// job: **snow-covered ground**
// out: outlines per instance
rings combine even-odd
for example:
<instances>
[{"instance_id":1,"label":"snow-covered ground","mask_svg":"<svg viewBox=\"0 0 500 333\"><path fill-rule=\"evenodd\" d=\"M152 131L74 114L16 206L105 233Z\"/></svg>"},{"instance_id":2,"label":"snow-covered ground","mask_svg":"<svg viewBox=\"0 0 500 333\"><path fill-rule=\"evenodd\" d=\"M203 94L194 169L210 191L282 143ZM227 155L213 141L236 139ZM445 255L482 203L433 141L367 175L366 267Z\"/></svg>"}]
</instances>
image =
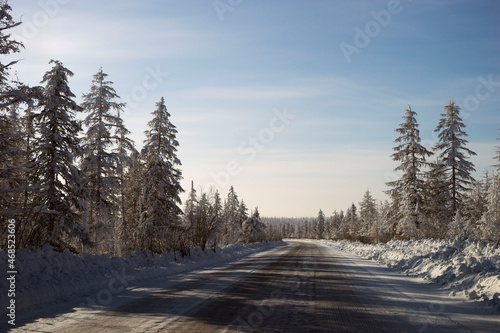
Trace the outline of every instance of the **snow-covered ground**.
<instances>
[{"instance_id":1,"label":"snow-covered ground","mask_svg":"<svg viewBox=\"0 0 500 333\"><path fill-rule=\"evenodd\" d=\"M323 240L322 244L364 257L385 265L402 271L411 276L420 277L430 282L441 285L444 290L449 290L450 296L464 297L470 300L482 301L500 311L500 247L490 243L458 240L430 240L408 241L391 241L385 244L363 244L358 242L340 241L327 241Z\"/></svg>"},{"instance_id":2,"label":"snow-covered ground","mask_svg":"<svg viewBox=\"0 0 500 333\"><path fill-rule=\"evenodd\" d=\"M248 255L287 244L283 242L271 242L242 245L233 245L220 249L215 253L209 250L203 252L199 249L191 249L191 256L182 258L178 255L176 261L172 253L152 256L149 251L139 251L129 256L123 258L106 255L74 254L68 251L61 253L54 251L51 246L47 245L42 248L32 249L22 249L16 252L16 287L15 300L17 313L25 312L30 309L38 308L53 303L82 298L84 305L110 305L113 301L113 297L139 282L159 277L223 264ZM2 317L5 318L6 309L9 299L7 293L9 287L5 268L0 274L0 303L2 307ZM1 267L7 267L7 254L0 250L0 259Z\"/></svg>"}]
</instances>

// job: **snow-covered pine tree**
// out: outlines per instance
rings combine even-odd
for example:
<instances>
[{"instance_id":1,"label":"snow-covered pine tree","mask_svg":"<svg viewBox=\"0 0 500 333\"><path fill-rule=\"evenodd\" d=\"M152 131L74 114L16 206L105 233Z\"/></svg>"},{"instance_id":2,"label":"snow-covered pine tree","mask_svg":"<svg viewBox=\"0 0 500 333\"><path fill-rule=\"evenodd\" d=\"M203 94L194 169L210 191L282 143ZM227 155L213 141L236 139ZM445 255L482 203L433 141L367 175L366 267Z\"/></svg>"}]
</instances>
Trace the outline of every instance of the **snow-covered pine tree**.
<instances>
[{"instance_id":1,"label":"snow-covered pine tree","mask_svg":"<svg viewBox=\"0 0 500 333\"><path fill-rule=\"evenodd\" d=\"M361 221L361 228L360 232L362 237L374 239L378 237L375 236L375 231L374 227L378 221L378 214L375 200L370 192L368 188L364 195L362 200L359 204L359 213Z\"/></svg>"},{"instance_id":2,"label":"snow-covered pine tree","mask_svg":"<svg viewBox=\"0 0 500 333\"><path fill-rule=\"evenodd\" d=\"M23 134L18 125L17 119L17 103L19 99L19 94L18 89L9 83L9 68L18 61L13 61L6 63L0 62L0 230L7 230L7 222L9 218L17 217L20 209L22 178L24 172L22 164L22 159L23 153L21 146L22 138ZM7 55L13 53L18 53L23 46L21 42L13 40L7 30L14 28L22 23L15 22L10 14L11 8L5 0L0 3L0 55ZM4 238L3 236L0 244L4 249ZM15 245L19 245L18 241Z\"/></svg>"},{"instance_id":3,"label":"snow-covered pine tree","mask_svg":"<svg viewBox=\"0 0 500 333\"><path fill-rule=\"evenodd\" d=\"M149 128L145 133L147 138L142 153L145 164L143 179L143 209L139 228L141 240L141 247L159 253L166 251L174 251L179 247L181 234L179 217L182 212L178 205L182 202L179 195L183 190L180 184L182 177L179 167L181 163L176 154L179 144L176 138L177 129L170 121L170 115L166 108L163 96L156 105L156 109L152 112L153 118L148 124Z\"/></svg>"},{"instance_id":4,"label":"snow-covered pine tree","mask_svg":"<svg viewBox=\"0 0 500 333\"><path fill-rule=\"evenodd\" d=\"M29 239L32 246L40 246L47 242L62 247L68 247L76 243L89 241L89 235L81 220L81 214L83 210L83 202L87 197L88 193L83 182L83 174L74 164L76 158L81 156L82 151L78 137L81 128L75 116L81 109L73 99L75 97L68 85L68 76L74 75L71 71L64 67L62 62L51 60L52 69L45 73L42 81L45 85L39 111L34 116L38 129L39 137L35 145L36 154L33 175L38 180L41 187L35 198L35 209L34 207L36 225L32 228Z\"/></svg>"},{"instance_id":5,"label":"snow-covered pine tree","mask_svg":"<svg viewBox=\"0 0 500 333\"><path fill-rule=\"evenodd\" d=\"M231 186L228 192L227 198L224 203L223 213L224 223L223 237L223 241L225 245L232 244L236 243L240 236L241 231L241 227L239 215L240 203L237 195L235 191L233 186Z\"/></svg>"},{"instance_id":6,"label":"snow-covered pine tree","mask_svg":"<svg viewBox=\"0 0 500 333\"><path fill-rule=\"evenodd\" d=\"M324 239L325 237L325 226L326 220L325 215L321 209L320 209L318 213L318 215L315 222L315 239Z\"/></svg>"},{"instance_id":7,"label":"snow-covered pine tree","mask_svg":"<svg viewBox=\"0 0 500 333\"><path fill-rule=\"evenodd\" d=\"M440 239L445 237L452 216L449 207L450 196L449 192L447 175L446 170L446 166L441 160L437 159L429 164L430 167L425 176L424 207L426 217L425 221L424 236L428 238L436 238Z\"/></svg>"},{"instance_id":8,"label":"snow-covered pine tree","mask_svg":"<svg viewBox=\"0 0 500 333\"><path fill-rule=\"evenodd\" d=\"M395 205L398 205L394 209L399 212L399 219L395 221L397 224L396 231L399 236L405 238L414 238L419 236L420 229L420 225L422 221L422 202L424 182L423 183L421 168L427 165L426 158L433 154L420 144L421 141L416 116L418 114L409 107L405 111L404 120L395 131L401 135L394 142L399 144L392 149L396 152L390 156L395 161L400 162L400 165L394 169L403 173L401 179L386 183L391 189L385 192L391 196Z\"/></svg>"},{"instance_id":9,"label":"snow-covered pine tree","mask_svg":"<svg viewBox=\"0 0 500 333\"><path fill-rule=\"evenodd\" d=\"M211 232L208 238L208 241L212 251L215 252L217 248L223 226L222 213L222 203L220 195L218 191L214 189L211 202L210 211L210 215L211 219L210 224Z\"/></svg>"},{"instance_id":10,"label":"snow-covered pine tree","mask_svg":"<svg viewBox=\"0 0 500 333\"><path fill-rule=\"evenodd\" d=\"M440 152L439 157L446 166L448 177L448 185L450 196L450 210L451 216L455 216L458 209L461 209L471 185L474 180L471 174L475 169L473 163L467 160L471 156L477 154L464 146L469 142L464 139L467 135L463 129L465 126L459 115L461 108L451 99L448 104L444 107L444 112L435 130L438 134L439 140L434 149Z\"/></svg>"},{"instance_id":11,"label":"snow-covered pine tree","mask_svg":"<svg viewBox=\"0 0 500 333\"><path fill-rule=\"evenodd\" d=\"M138 228L141 216L143 200L143 185L144 166L141 155L138 151L134 149L131 154L131 164L124 176L123 189L125 200L123 201L124 207L124 222L125 220L123 236L124 253L129 253L138 247L140 247Z\"/></svg>"},{"instance_id":12,"label":"snow-covered pine tree","mask_svg":"<svg viewBox=\"0 0 500 333\"><path fill-rule=\"evenodd\" d=\"M87 208L86 215L86 224L89 231L97 253L110 253L114 255L121 253L118 218L121 213L121 203L119 195L121 191L118 166L123 162L120 153L115 152L111 149L119 144L120 138L116 136L114 132L116 128L123 126L121 119L111 112L124 109L124 104L116 101L119 97L112 86L112 82L106 80L107 74L101 69L94 76L89 93L83 95L83 102L81 106L87 115L83 122L87 129L83 142L83 157L81 161L81 169L85 175L85 185L89 192L89 199L86 204Z\"/></svg>"},{"instance_id":13,"label":"snow-covered pine tree","mask_svg":"<svg viewBox=\"0 0 500 333\"><path fill-rule=\"evenodd\" d=\"M474 181L469 195L464 203L463 211L462 215L462 219L470 223L470 228L475 229L482 216L486 212L487 208L487 193L485 183L490 181L486 179L485 182L478 181Z\"/></svg>"},{"instance_id":14,"label":"snow-covered pine tree","mask_svg":"<svg viewBox=\"0 0 500 333\"><path fill-rule=\"evenodd\" d=\"M116 147L113 151L117 157L116 171L117 173L119 190L118 194L119 202L119 212L118 216L119 224L120 236L122 247L127 248L127 243L129 239L129 232L130 226L129 224L135 222L127 220L126 207L126 201L134 200L133 196L138 196L135 194L127 195L126 186L126 176L133 163L132 157L137 153L134 142L129 136L131 133L125 126L121 114L122 108L117 108L115 132L115 137L117 141Z\"/></svg>"},{"instance_id":15,"label":"snow-covered pine tree","mask_svg":"<svg viewBox=\"0 0 500 333\"><path fill-rule=\"evenodd\" d=\"M359 232L360 228L359 218L356 205L353 202L352 204L347 210L345 216L345 220L347 235L348 239L353 240L359 240L360 238Z\"/></svg>"},{"instance_id":16,"label":"snow-covered pine tree","mask_svg":"<svg viewBox=\"0 0 500 333\"><path fill-rule=\"evenodd\" d=\"M263 235L266 225L261 221L259 212L257 206L251 217L247 218L242 224L242 243L251 243L265 240Z\"/></svg>"},{"instance_id":17,"label":"snow-covered pine tree","mask_svg":"<svg viewBox=\"0 0 500 333\"><path fill-rule=\"evenodd\" d=\"M488 189L487 198L487 211L483 215L478 225L476 237L480 239L487 240L495 242L500 245L500 174L493 174L491 183Z\"/></svg>"},{"instance_id":18,"label":"snow-covered pine tree","mask_svg":"<svg viewBox=\"0 0 500 333\"><path fill-rule=\"evenodd\" d=\"M497 162L498 164L492 166L497 168L497 174L499 174L500 176L500 146L497 146L496 149L496 154L494 158ZM500 136L496 139L499 141L500 141ZM499 134L500 132L500 127L499 129Z\"/></svg>"}]
</instances>

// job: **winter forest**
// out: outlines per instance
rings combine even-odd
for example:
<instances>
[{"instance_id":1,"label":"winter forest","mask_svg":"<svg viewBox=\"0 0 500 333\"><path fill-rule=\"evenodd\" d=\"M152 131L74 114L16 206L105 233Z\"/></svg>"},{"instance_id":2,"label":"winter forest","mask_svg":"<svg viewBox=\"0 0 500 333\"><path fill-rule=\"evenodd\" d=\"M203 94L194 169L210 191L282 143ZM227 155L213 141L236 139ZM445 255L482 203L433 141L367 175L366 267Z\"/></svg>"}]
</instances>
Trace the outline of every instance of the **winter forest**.
<instances>
[{"instance_id":1,"label":"winter forest","mask_svg":"<svg viewBox=\"0 0 500 333\"><path fill-rule=\"evenodd\" d=\"M104 70L100 68L89 82L90 89L82 94L83 101L79 106L70 87L71 70L58 60L49 60L50 68L41 79L40 86L27 86L12 75L17 61L0 64L0 243L2 248L7 248L9 221L15 220L16 248L39 247L49 242L56 250L125 256L137 249L148 250L154 253L177 252L187 256L192 247L214 250L228 244L257 242L287 238L346 239L367 242L384 242L393 239L452 238L484 240L500 243L500 147L494 157L496 172L475 180L471 175L475 169L469 158L474 152L467 148L465 125L460 117L460 106L449 100L435 129L440 140L430 151L421 144L416 113L410 106L404 111L403 121L398 129L392 159L400 164L395 170L401 178L387 183L388 201L377 202L367 189L360 203L327 217L321 209L316 218L261 218L257 208L250 210L232 186L226 195L215 189L197 191L193 182L190 189L183 189L179 183L184 176L176 153L182 146L176 139L177 129L171 122L166 100L162 97L152 108L144 143L133 142L121 116L127 109ZM9 30L21 24L12 18L10 5L2 1L0 12L0 53L4 55L20 53L24 46L9 35ZM179 194L188 190L188 199L183 204Z\"/></svg>"},{"instance_id":2,"label":"winter forest","mask_svg":"<svg viewBox=\"0 0 500 333\"><path fill-rule=\"evenodd\" d=\"M311 238L316 239L345 239L370 243L384 242L395 239L408 240L428 238L439 239L452 238L490 241L500 244L500 176L500 146L494 158L496 171L490 175L486 170L483 179L477 180L470 175L475 169L474 165L467 159L476 153L467 148L465 125L460 117L460 107L451 99L444 109L436 129L439 139L432 151L421 145L416 112L409 106L404 112L403 121L395 131L400 135L395 140L394 152L391 156L393 160L399 163L395 170L400 175L399 179L387 183L387 193L391 200L377 203L368 189L357 207L354 203L345 211L336 212L328 219L321 209L316 219L296 219L289 221L274 219L281 227L283 237Z\"/></svg>"}]
</instances>

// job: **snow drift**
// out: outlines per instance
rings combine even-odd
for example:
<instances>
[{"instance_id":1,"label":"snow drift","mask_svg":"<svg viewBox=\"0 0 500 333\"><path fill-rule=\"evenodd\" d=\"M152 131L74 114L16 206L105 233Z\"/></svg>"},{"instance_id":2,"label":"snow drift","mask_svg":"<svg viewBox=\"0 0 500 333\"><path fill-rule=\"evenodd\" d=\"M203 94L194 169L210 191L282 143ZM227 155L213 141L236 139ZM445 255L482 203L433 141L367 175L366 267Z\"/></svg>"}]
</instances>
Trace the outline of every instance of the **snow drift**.
<instances>
[{"instance_id":1,"label":"snow drift","mask_svg":"<svg viewBox=\"0 0 500 333\"><path fill-rule=\"evenodd\" d=\"M341 250L355 254L403 271L408 275L423 278L433 283L437 283L450 290L450 296L463 296L471 300L480 300L484 301L500 310L500 246L491 243L457 240L436 240L428 239L415 241L393 241L383 244L363 244L358 242L340 241L321 241L324 245L336 247Z\"/></svg>"}]
</instances>

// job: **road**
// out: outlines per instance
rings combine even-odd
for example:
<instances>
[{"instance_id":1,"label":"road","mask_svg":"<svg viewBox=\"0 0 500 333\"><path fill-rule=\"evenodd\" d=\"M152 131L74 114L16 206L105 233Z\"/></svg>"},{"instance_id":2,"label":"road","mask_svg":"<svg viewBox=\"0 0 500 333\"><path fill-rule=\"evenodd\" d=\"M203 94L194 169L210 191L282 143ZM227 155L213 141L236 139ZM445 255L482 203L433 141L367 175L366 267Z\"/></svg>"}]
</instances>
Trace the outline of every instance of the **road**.
<instances>
[{"instance_id":1,"label":"road","mask_svg":"<svg viewBox=\"0 0 500 333\"><path fill-rule=\"evenodd\" d=\"M72 313L26 324L17 330L25 332L251 332L453 332L494 331L498 322L489 315L479 319L475 316L475 324L463 316L468 310L440 298L432 299L434 292L418 282L410 281L390 270L358 262L331 249L311 242L294 242L287 246L221 268L189 275L160 288L152 288L145 293L134 289L121 295L120 304L102 311L77 310Z\"/></svg>"}]
</instances>

